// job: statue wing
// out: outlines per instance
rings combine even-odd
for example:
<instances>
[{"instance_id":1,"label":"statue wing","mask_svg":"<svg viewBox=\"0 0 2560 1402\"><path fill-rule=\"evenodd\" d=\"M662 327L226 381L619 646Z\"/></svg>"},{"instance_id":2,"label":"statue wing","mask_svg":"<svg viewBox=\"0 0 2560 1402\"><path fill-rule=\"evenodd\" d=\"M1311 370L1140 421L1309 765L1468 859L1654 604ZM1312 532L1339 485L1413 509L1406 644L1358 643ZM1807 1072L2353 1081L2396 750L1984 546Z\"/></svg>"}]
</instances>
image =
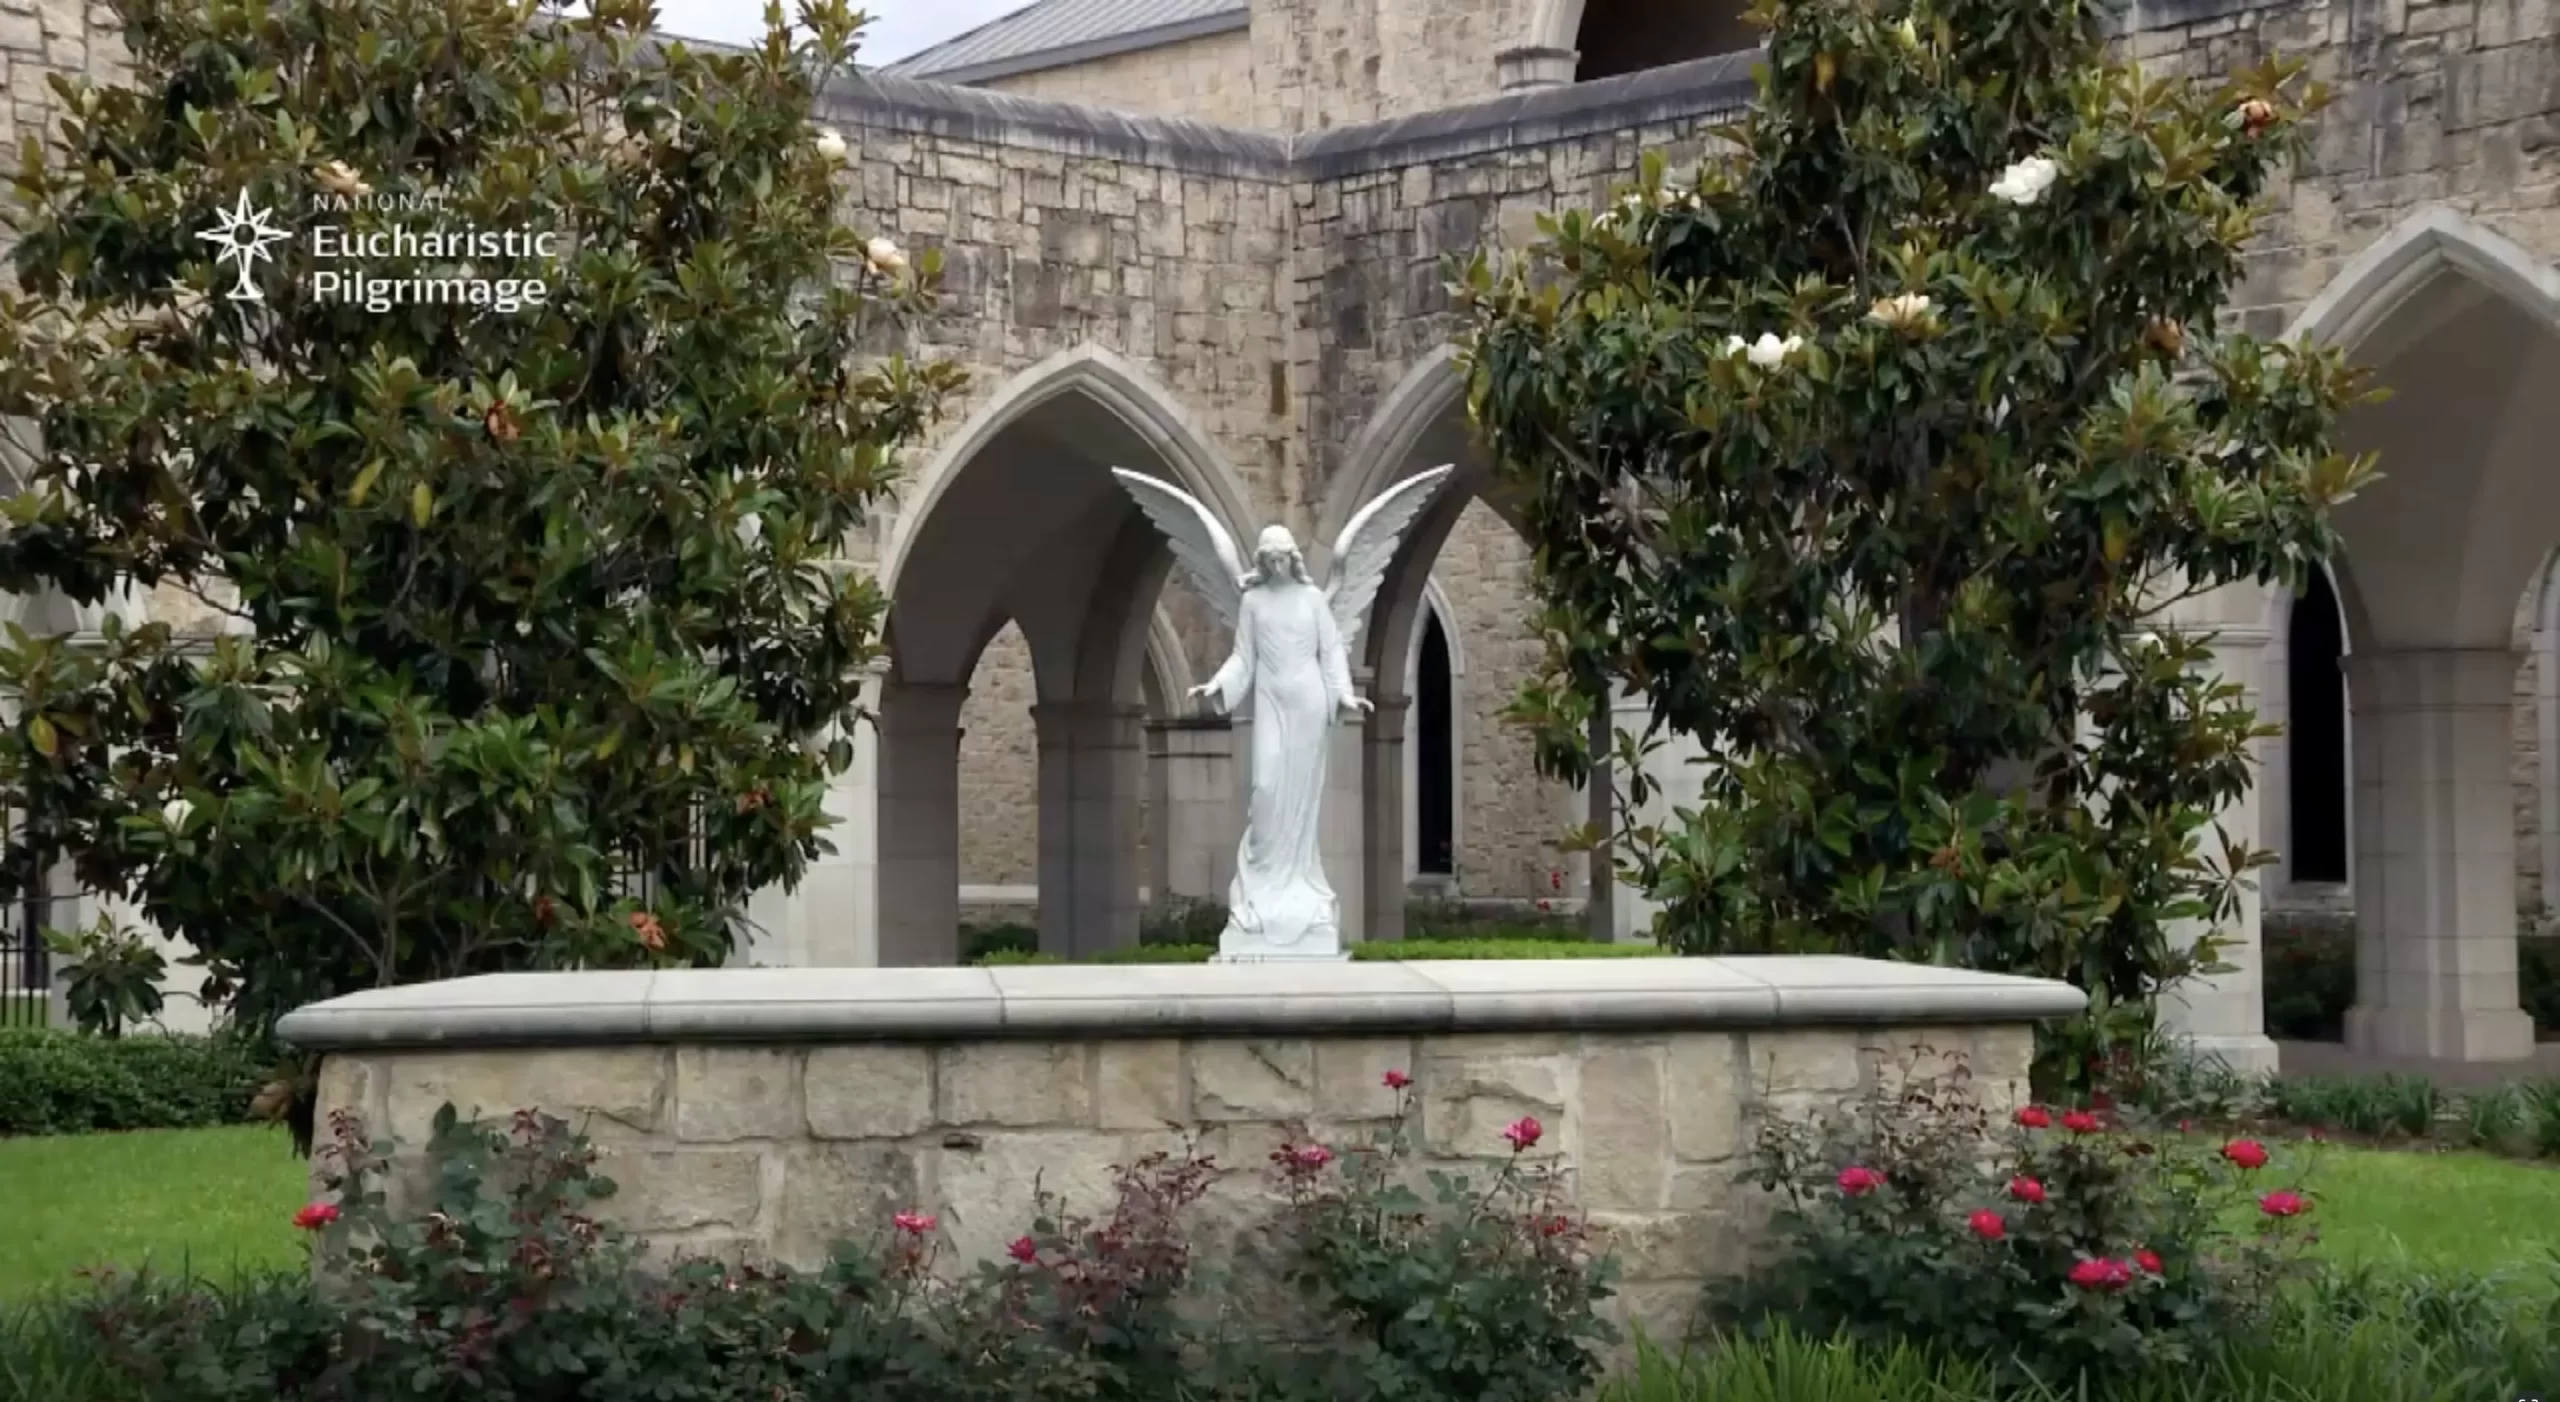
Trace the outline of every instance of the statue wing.
<instances>
[{"instance_id":1,"label":"statue wing","mask_svg":"<svg viewBox=\"0 0 2560 1402\"><path fill-rule=\"evenodd\" d=\"M1231 627L1237 622L1241 605L1241 576L1245 573L1238 545L1202 501L1175 486L1135 472L1114 468L1111 472L1166 541L1198 591Z\"/></svg>"},{"instance_id":2,"label":"statue wing","mask_svg":"<svg viewBox=\"0 0 2560 1402\"><path fill-rule=\"evenodd\" d=\"M1415 476L1381 494L1355 514L1333 545L1331 575L1325 589L1346 650L1353 649L1405 532L1454 468L1446 464Z\"/></svg>"}]
</instances>

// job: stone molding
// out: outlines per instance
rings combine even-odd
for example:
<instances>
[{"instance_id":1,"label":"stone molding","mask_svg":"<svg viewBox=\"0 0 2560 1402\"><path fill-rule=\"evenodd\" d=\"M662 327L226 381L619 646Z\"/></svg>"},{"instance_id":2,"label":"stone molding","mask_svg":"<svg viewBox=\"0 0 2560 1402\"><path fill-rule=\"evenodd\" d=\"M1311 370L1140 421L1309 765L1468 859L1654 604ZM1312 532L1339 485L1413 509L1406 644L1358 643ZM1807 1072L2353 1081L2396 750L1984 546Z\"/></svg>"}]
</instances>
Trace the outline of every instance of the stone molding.
<instances>
[{"instance_id":1,"label":"stone molding","mask_svg":"<svg viewBox=\"0 0 2560 1402\"><path fill-rule=\"evenodd\" d=\"M1743 108L1755 93L1752 69L1762 54L1757 48L1586 83L1521 91L1402 118L1294 135L1227 127L1184 118L1133 115L1085 105L864 72L842 81L820 98L827 119L871 131L1034 149L1195 174L1267 181L1327 181L1418 164L1541 145Z\"/></svg>"},{"instance_id":2,"label":"stone molding","mask_svg":"<svg viewBox=\"0 0 2560 1402\"><path fill-rule=\"evenodd\" d=\"M1676 1031L1782 1027L1937 1024L2012 1025L2081 1012L2086 995L2063 982L1828 955L1673 959L1386 962L1257 967L1207 965L628 971L498 974L360 992L296 1010L278 1024L280 1038L311 1051L431 1046L447 1048L653 1042L908 1041L1269 1035Z\"/></svg>"}]
</instances>

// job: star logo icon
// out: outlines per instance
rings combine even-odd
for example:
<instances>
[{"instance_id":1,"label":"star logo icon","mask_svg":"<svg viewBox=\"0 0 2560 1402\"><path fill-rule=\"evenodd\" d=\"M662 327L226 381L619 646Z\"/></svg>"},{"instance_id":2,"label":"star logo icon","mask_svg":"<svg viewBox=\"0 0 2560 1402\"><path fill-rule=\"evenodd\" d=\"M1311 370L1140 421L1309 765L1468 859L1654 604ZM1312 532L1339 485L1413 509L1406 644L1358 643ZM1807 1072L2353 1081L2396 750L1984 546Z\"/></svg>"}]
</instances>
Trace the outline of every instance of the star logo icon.
<instances>
[{"instance_id":1,"label":"star logo icon","mask_svg":"<svg viewBox=\"0 0 2560 1402\"><path fill-rule=\"evenodd\" d=\"M271 210L252 207L248 193L244 188L232 209L218 213L215 227L195 234L197 238L217 247L216 262L233 262L237 275L235 285L226 295L228 300L263 302L263 293L250 282L250 272L257 263L273 257L269 245L290 238L289 232L270 223Z\"/></svg>"}]
</instances>

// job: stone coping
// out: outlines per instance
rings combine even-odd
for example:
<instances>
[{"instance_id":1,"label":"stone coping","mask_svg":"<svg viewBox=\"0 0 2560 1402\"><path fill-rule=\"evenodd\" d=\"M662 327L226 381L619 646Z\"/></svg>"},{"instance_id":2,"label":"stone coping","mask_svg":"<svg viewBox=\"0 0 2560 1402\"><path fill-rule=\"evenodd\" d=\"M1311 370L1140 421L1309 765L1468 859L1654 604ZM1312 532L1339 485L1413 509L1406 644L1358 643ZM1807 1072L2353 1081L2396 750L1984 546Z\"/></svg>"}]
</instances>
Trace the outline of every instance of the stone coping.
<instances>
[{"instance_id":1,"label":"stone coping","mask_svg":"<svg viewBox=\"0 0 2560 1402\"><path fill-rule=\"evenodd\" d=\"M1608 960L1511 960L1280 964L741 969L496 974L360 992L295 1010L278 1023L279 1038L306 1050L650 1043L1046 1039L1720 1029L1757 1027L2020 1023L2081 1012L2086 995L2064 982L1829 955Z\"/></svg>"},{"instance_id":2,"label":"stone coping","mask_svg":"<svg viewBox=\"0 0 2560 1402\"><path fill-rule=\"evenodd\" d=\"M1185 118L1122 113L1090 104L1028 97L879 72L859 72L835 83L819 100L827 119L873 130L1028 148L1200 174L1278 183L1298 179L1325 182L1711 114L1739 114L1756 92L1752 69L1762 58L1757 48L1590 82L1500 95L1400 118L1347 125L1298 135L1226 126Z\"/></svg>"}]
</instances>

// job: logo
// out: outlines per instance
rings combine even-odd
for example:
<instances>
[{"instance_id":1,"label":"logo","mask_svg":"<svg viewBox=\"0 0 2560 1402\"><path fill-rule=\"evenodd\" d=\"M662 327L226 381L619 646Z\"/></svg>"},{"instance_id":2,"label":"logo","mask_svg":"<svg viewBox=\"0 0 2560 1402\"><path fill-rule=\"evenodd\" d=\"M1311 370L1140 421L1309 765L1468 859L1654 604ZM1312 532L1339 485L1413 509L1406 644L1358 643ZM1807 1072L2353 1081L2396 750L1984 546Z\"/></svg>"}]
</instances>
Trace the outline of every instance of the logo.
<instances>
[{"instance_id":1,"label":"logo","mask_svg":"<svg viewBox=\"0 0 2560 1402\"><path fill-rule=\"evenodd\" d=\"M258 262L274 258L269 245L288 239L291 234L269 222L272 211L253 207L244 188L232 209L219 213L215 227L199 233L195 237L216 246L215 262L232 261L237 269L236 285L225 295L229 301L263 302L263 292L250 282L251 271Z\"/></svg>"}]
</instances>

